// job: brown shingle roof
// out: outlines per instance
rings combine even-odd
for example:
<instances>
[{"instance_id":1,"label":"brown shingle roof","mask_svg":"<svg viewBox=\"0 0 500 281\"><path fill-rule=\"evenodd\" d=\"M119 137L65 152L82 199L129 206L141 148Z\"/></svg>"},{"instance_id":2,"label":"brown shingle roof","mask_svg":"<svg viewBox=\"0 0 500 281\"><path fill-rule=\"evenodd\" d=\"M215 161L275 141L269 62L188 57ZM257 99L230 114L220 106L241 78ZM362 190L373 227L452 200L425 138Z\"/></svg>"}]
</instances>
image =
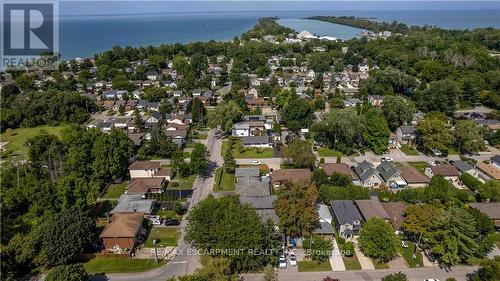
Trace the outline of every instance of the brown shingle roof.
<instances>
[{"instance_id":1,"label":"brown shingle roof","mask_svg":"<svg viewBox=\"0 0 500 281\"><path fill-rule=\"evenodd\" d=\"M495 220L500 220L500 202L483 202L479 203L469 203L468 205L472 207L477 209L488 216L490 219Z\"/></svg>"},{"instance_id":2,"label":"brown shingle roof","mask_svg":"<svg viewBox=\"0 0 500 281\"><path fill-rule=\"evenodd\" d=\"M281 169L283 170L278 170L273 172L271 175L271 180L273 184L280 183L286 181L294 183L302 183L307 184L310 182L311 172L309 169Z\"/></svg>"},{"instance_id":3,"label":"brown shingle roof","mask_svg":"<svg viewBox=\"0 0 500 281\"><path fill-rule=\"evenodd\" d=\"M432 166L430 167L434 175L443 176L458 176L461 174L460 173L454 166L447 164L442 164L444 165Z\"/></svg>"},{"instance_id":4,"label":"brown shingle roof","mask_svg":"<svg viewBox=\"0 0 500 281\"><path fill-rule=\"evenodd\" d=\"M129 166L129 170L152 170L159 169L161 165L160 166L160 162L156 161L136 161Z\"/></svg>"},{"instance_id":5,"label":"brown shingle roof","mask_svg":"<svg viewBox=\"0 0 500 281\"><path fill-rule=\"evenodd\" d=\"M163 184L164 178L132 178L128 186L127 193L127 194L134 193L138 193L143 194L148 192L150 188L161 188Z\"/></svg>"},{"instance_id":6,"label":"brown shingle roof","mask_svg":"<svg viewBox=\"0 0 500 281\"><path fill-rule=\"evenodd\" d=\"M477 168L492 178L499 180L500 180L500 169L497 168L490 163L489 164L483 163L482 162L477 164Z\"/></svg>"},{"instance_id":7,"label":"brown shingle roof","mask_svg":"<svg viewBox=\"0 0 500 281\"><path fill-rule=\"evenodd\" d=\"M400 228L402 224L406 219L405 215L407 207L404 203L400 202L382 202L381 204L382 206L389 216L390 223L394 226L395 230Z\"/></svg>"},{"instance_id":8,"label":"brown shingle roof","mask_svg":"<svg viewBox=\"0 0 500 281\"><path fill-rule=\"evenodd\" d=\"M172 176L172 169L168 168L161 168L160 170L154 173L153 177L161 177Z\"/></svg>"},{"instance_id":9,"label":"brown shingle roof","mask_svg":"<svg viewBox=\"0 0 500 281\"><path fill-rule=\"evenodd\" d=\"M401 174L408 184L416 184L429 183L430 179L426 176L422 175L416 168L409 166L407 167L401 167L400 170Z\"/></svg>"},{"instance_id":10,"label":"brown shingle roof","mask_svg":"<svg viewBox=\"0 0 500 281\"><path fill-rule=\"evenodd\" d=\"M350 178L353 179L357 179L357 177L353 171L348 164L342 163L327 163L323 165L323 168L325 172L330 177L333 173L337 173L352 177Z\"/></svg>"},{"instance_id":11,"label":"brown shingle roof","mask_svg":"<svg viewBox=\"0 0 500 281\"><path fill-rule=\"evenodd\" d=\"M373 217L377 217L385 219L389 219L390 218L388 214L382 206L378 199L369 199L365 200L356 200L355 202L366 221Z\"/></svg>"},{"instance_id":12,"label":"brown shingle roof","mask_svg":"<svg viewBox=\"0 0 500 281\"><path fill-rule=\"evenodd\" d=\"M144 213L136 212L129 213L118 213L114 214L111 218L111 223L106 226L99 237L103 238L114 238L118 237L131 238L135 237L136 233L140 229L144 217Z\"/></svg>"}]
</instances>

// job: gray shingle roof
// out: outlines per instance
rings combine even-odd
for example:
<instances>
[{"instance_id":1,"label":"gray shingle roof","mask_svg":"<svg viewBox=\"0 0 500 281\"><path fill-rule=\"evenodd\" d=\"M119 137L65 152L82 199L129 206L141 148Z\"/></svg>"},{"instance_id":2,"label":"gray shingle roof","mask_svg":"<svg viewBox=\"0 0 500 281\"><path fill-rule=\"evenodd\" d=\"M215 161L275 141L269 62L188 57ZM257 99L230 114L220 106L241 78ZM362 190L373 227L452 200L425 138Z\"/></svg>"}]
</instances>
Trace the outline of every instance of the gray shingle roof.
<instances>
[{"instance_id":1,"label":"gray shingle roof","mask_svg":"<svg viewBox=\"0 0 500 281\"><path fill-rule=\"evenodd\" d=\"M473 169L473 167L471 165L464 161L460 160L454 160L452 164L461 172L463 173Z\"/></svg>"},{"instance_id":2,"label":"gray shingle roof","mask_svg":"<svg viewBox=\"0 0 500 281\"><path fill-rule=\"evenodd\" d=\"M335 216L337 220L340 224L351 223L356 220L361 222L363 220L361 215L357 208L351 200L332 200L330 203Z\"/></svg>"},{"instance_id":3,"label":"gray shingle roof","mask_svg":"<svg viewBox=\"0 0 500 281\"><path fill-rule=\"evenodd\" d=\"M399 172L394 163L386 161L383 161L376 169L382 177L386 182L390 180L393 176L397 175Z\"/></svg>"},{"instance_id":4,"label":"gray shingle roof","mask_svg":"<svg viewBox=\"0 0 500 281\"><path fill-rule=\"evenodd\" d=\"M364 182L365 181L373 175L378 173L373 164L368 162L365 160L357 166L354 169L360 180Z\"/></svg>"},{"instance_id":5,"label":"gray shingle roof","mask_svg":"<svg viewBox=\"0 0 500 281\"><path fill-rule=\"evenodd\" d=\"M334 230L331 224L327 222L320 222L318 225L318 226L314 232L314 233L319 234L334 234Z\"/></svg>"},{"instance_id":6,"label":"gray shingle roof","mask_svg":"<svg viewBox=\"0 0 500 281\"><path fill-rule=\"evenodd\" d=\"M244 204L249 204L254 208L257 210L264 209L274 209L274 205L273 207L274 202L277 198L277 196L276 195L273 195L269 196L240 196L239 198L241 203Z\"/></svg>"},{"instance_id":7,"label":"gray shingle roof","mask_svg":"<svg viewBox=\"0 0 500 281\"><path fill-rule=\"evenodd\" d=\"M271 143L271 140L269 136L246 136L248 137L243 137L241 138L243 145L262 144L267 144Z\"/></svg>"}]
</instances>

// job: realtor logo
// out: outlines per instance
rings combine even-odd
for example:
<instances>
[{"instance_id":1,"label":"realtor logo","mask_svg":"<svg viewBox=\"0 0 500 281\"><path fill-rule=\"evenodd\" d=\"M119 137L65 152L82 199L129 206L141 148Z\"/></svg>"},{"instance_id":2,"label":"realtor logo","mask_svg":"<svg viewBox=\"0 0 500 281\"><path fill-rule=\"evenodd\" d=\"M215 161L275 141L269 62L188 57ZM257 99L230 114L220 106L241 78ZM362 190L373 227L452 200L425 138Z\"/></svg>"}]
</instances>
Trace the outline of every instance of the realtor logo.
<instances>
[{"instance_id":1,"label":"realtor logo","mask_svg":"<svg viewBox=\"0 0 500 281\"><path fill-rule=\"evenodd\" d=\"M45 69L53 67L57 58L59 52L58 39L58 3L54 0L33 0L29 1L23 0L2 0L1 13L3 19L2 30L2 48L1 52L2 60L2 68L43 68Z\"/></svg>"}]
</instances>

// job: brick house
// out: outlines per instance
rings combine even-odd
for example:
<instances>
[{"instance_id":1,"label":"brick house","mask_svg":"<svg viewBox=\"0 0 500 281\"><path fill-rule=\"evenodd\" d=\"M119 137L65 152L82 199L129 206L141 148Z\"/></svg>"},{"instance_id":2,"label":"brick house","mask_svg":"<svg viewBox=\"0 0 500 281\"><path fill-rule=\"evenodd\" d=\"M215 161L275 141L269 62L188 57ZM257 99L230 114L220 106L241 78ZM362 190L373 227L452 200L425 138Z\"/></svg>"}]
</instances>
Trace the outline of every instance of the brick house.
<instances>
[{"instance_id":1,"label":"brick house","mask_svg":"<svg viewBox=\"0 0 500 281\"><path fill-rule=\"evenodd\" d=\"M136 212L132 212L130 213L117 213L112 216L109 224L105 227L100 236L102 240L105 251L116 253L121 253L123 250L128 249L133 250L139 237L141 236L142 225L144 217L144 213Z\"/></svg>"}]
</instances>

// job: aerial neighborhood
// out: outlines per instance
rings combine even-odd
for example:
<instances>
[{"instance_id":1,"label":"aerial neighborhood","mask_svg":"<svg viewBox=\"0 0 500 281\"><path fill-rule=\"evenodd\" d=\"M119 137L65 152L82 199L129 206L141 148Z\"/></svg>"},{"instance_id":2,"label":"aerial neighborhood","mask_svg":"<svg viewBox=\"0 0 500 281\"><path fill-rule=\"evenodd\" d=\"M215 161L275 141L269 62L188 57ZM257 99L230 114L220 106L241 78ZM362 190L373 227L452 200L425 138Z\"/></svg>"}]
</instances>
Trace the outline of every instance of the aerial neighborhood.
<instances>
[{"instance_id":1,"label":"aerial neighborhood","mask_svg":"<svg viewBox=\"0 0 500 281\"><path fill-rule=\"evenodd\" d=\"M92 57L61 62L59 71L10 71L1 73L2 145L2 271L13 280L63 266L75 265L89 275L123 273L145 272L162 266L163 280L188 275L191 280L227 280L239 274L270 272L274 274L321 272L333 279L348 271L423 268L478 266L499 269L500 235L500 59L488 54L496 47L485 38L496 30L455 31L384 23L346 17L316 17L320 20L367 28L358 38L347 41L282 27L272 18L260 19L257 25L232 41L163 45L156 47L116 47ZM228 254L233 248L262 250L269 254ZM186 255L188 248L204 252L203 266L196 257ZM228 279L207 279L218 268ZM201 270L183 273L180 264ZM451 270L448 276L460 278L460 271ZM438 35L443 41L432 41Z\"/></svg>"}]
</instances>

